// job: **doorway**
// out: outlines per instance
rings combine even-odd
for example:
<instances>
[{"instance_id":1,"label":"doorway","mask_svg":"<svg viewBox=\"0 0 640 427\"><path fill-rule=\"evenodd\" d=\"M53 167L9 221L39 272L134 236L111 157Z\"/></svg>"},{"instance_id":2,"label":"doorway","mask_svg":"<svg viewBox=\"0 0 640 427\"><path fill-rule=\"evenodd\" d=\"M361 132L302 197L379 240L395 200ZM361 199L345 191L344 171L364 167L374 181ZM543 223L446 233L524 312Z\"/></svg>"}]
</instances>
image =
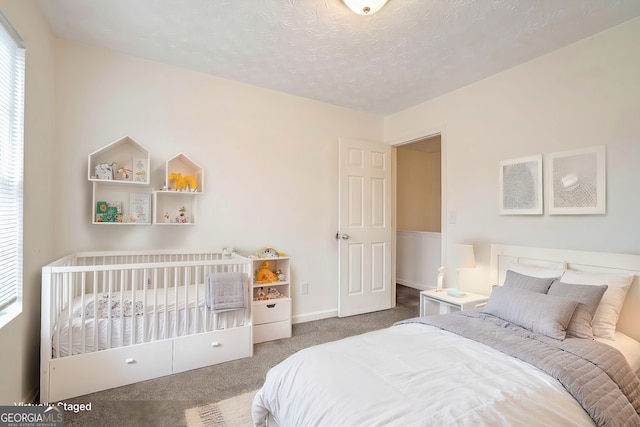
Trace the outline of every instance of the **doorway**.
<instances>
[{"instance_id":1,"label":"doorway","mask_svg":"<svg viewBox=\"0 0 640 427\"><path fill-rule=\"evenodd\" d=\"M422 290L435 287L438 268L442 265L443 243L443 158L442 139L440 133L399 145L395 146L396 188L395 195L396 216L395 225L395 256L396 284Z\"/></svg>"}]
</instances>

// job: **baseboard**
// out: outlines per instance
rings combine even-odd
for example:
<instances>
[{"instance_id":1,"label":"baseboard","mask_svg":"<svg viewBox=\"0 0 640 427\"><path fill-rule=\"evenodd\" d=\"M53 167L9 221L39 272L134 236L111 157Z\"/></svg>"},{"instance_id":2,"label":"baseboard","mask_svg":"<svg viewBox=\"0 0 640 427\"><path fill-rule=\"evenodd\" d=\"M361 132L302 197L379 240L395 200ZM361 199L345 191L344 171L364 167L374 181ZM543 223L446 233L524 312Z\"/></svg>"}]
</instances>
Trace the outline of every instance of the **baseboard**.
<instances>
[{"instance_id":1,"label":"baseboard","mask_svg":"<svg viewBox=\"0 0 640 427\"><path fill-rule=\"evenodd\" d=\"M397 284L409 287L420 290L424 290L429 289L428 285L423 284L414 282L408 280L397 278L396 277L396 282Z\"/></svg>"},{"instance_id":2,"label":"baseboard","mask_svg":"<svg viewBox=\"0 0 640 427\"><path fill-rule=\"evenodd\" d=\"M324 311L311 313L307 313L303 315L292 316L292 324L302 323L336 317L338 316L337 310L330 310L328 311Z\"/></svg>"}]
</instances>

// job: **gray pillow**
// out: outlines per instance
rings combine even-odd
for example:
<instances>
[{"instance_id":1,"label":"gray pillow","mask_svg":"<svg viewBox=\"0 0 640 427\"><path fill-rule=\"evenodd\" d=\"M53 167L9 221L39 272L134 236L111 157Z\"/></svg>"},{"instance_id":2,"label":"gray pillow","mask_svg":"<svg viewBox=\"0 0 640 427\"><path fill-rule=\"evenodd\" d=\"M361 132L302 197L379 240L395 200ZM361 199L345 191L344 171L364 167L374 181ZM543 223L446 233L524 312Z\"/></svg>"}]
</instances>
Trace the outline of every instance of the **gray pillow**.
<instances>
[{"instance_id":1,"label":"gray pillow","mask_svg":"<svg viewBox=\"0 0 640 427\"><path fill-rule=\"evenodd\" d=\"M553 296L521 289L501 286L494 286L488 302L482 311L533 331L561 341L566 338L566 329L578 303L573 300L557 296Z\"/></svg>"},{"instance_id":2,"label":"gray pillow","mask_svg":"<svg viewBox=\"0 0 640 427\"><path fill-rule=\"evenodd\" d=\"M548 291L551 284L555 279L553 278L540 278L521 274L511 270L507 270L506 273L504 287L523 289L534 292L546 294Z\"/></svg>"},{"instance_id":3,"label":"gray pillow","mask_svg":"<svg viewBox=\"0 0 640 427\"><path fill-rule=\"evenodd\" d=\"M567 328L567 336L589 339L594 339L592 322L599 304L604 294L608 287L607 285L590 285L570 284L564 283L555 279L548 291L548 295L553 295L568 298L577 301L578 304Z\"/></svg>"}]
</instances>

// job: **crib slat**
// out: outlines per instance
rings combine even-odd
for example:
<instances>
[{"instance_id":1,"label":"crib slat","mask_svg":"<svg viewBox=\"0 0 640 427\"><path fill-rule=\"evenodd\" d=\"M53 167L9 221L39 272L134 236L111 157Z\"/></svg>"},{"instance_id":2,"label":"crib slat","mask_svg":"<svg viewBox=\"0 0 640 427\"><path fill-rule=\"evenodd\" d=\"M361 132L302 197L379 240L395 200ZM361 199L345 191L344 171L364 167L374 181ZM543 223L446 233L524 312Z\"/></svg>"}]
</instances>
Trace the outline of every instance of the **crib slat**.
<instances>
[{"instance_id":1,"label":"crib slat","mask_svg":"<svg viewBox=\"0 0 640 427\"><path fill-rule=\"evenodd\" d=\"M106 276L107 280L107 296L108 300L107 317L108 321L106 322L107 330L107 336L105 346L107 349L111 348L112 332L112 321L111 323L112 315L112 301L113 271L109 270Z\"/></svg>"},{"instance_id":2,"label":"crib slat","mask_svg":"<svg viewBox=\"0 0 640 427\"><path fill-rule=\"evenodd\" d=\"M142 313L140 317L139 323L141 323L140 327L141 329L139 338L141 343L147 342L146 337L146 333L148 322L148 316L147 307L149 290L148 288L149 284L148 273L147 269L142 268L139 272L140 287L142 291Z\"/></svg>"},{"instance_id":3,"label":"crib slat","mask_svg":"<svg viewBox=\"0 0 640 427\"><path fill-rule=\"evenodd\" d=\"M73 354L73 341L72 308L70 305L73 300L73 287L71 277L73 273L69 273L64 275L64 283L63 288L65 288L66 300L64 301L64 305L70 307L67 321L68 323L68 342L69 354Z\"/></svg>"},{"instance_id":4,"label":"crib slat","mask_svg":"<svg viewBox=\"0 0 640 427\"><path fill-rule=\"evenodd\" d=\"M52 312L56 317L51 319L51 324L55 326L57 318L60 314L62 312L59 299L60 299L59 293L62 288L61 284L62 274L56 274L52 275L54 288L52 292L51 292L53 300L53 308ZM60 357L60 328L56 326L55 331L55 340L58 344L56 347L54 357Z\"/></svg>"},{"instance_id":5,"label":"crib slat","mask_svg":"<svg viewBox=\"0 0 640 427\"><path fill-rule=\"evenodd\" d=\"M184 335L189 335L189 322L190 318L189 307L189 284L190 286L189 277L189 268L185 268L183 271L183 277L182 282L184 286L184 299L185 303L184 310L182 310L182 315L179 315L180 311L180 307L176 306L176 317L181 316L183 321ZM176 286L177 289L177 283Z\"/></svg>"},{"instance_id":6,"label":"crib slat","mask_svg":"<svg viewBox=\"0 0 640 427\"><path fill-rule=\"evenodd\" d=\"M203 282L205 285L205 300L203 308L204 314L204 322L203 329L205 332L209 332L213 329L210 326L210 322L212 322L211 315L211 310L207 310L206 293L206 289L207 283L206 281L208 276L211 272L211 266L207 265L204 272L203 277Z\"/></svg>"},{"instance_id":7,"label":"crib slat","mask_svg":"<svg viewBox=\"0 0 640 427\"><path fill-rule=\"evenodd\" d=\"M93 351L98 351L99 347L99 339L98 316L98 297L99 277L98 272L94 270L93 279L93 299L94 303L93 310L93 329L94 341Z\"/></svg>"},{"instance_id":8,"label":"crib slat","mask_svg":"<svg viewBox=\"0 0 640 427\"><path fill-rule=\"evenodd\" d=\"M176 267L173 270L173 283L172 283L174 290L174 323L174 332L175 336L180 336L178 325L179 316L178 307L178 286L177 286L179 279L179 271Z\"/></svg>"},{"instance_id":9,"label":"crib slat","mask_svg":"<svg viewBox=\"0 0 640 427\"><path fill-rule=\"evenodd\" d=\"M118 346L125 346L125 329L126 331L125 322L125 305L124 307L125 301L124 293L125 285L125 270L121 270L119 276L119 281L116 275L116 285L120 292L119 301L119 308L120 306L119 315L119 339Z\"/></svg>"},{"instance_id":10,"label":"crib slat","mask_svg":"<svg viewBox=\"0 0 640 427\"><path fill-rule=\"evenodd\" d=\"M194 327L193 334L197 333L201 331L200 326L201 313L200 302L200 284L205 282L202 277L202 272L205 267L197 267L195 273L195 277L194 281L196 286L195 287L195 293L194 316L195 316L194 323ZM204 328L202 328L202 332L204 332Z\"/></svg>"},{"instance_id":11,"label":"crib slat","mask_svg":"<svg viewBox=\"0 0 640 427\"><path fill-rule=\"evenodd\" d=\"M86 272L80 273L80 302L81 300L80 309L80 316L81 324L85 325L85 319L86 317L84 308L86 303L85 292L86 294ZM86 335L83 327L80 332L81 332L81 350L83 353L86 352ZM69 305L72 306L72 303Z\"/></svg>"},{"instance_id":12,"label":"crib slat","mask_svg":"<svg viewBox=\"0 0 640 427\"><path fill-rule=\"evenodd\" d=\"M163 267L163 276L164 282L163 280L164 294L164 305L165 309L163 310L164 326L164 330L166 335L170 335L168 333L169 324L168 311L168 269Z\"/></svg>"},{"instance_id":13,"label":"crib slat","mask_svg":"<svg viewBox=\"0 0 640 427\"><path fill-rule=\"evenodd\" d=\"M138 286L136 279L137 273L137 269L132 269L127 272L127 276L128 282L127 288L131 293L131 316L130 320L131 330L131 339L130 344L132 345L138 343L137 336L137 324L136 301L136 293Z\"/></svg>"},{"instance_id":14,"label":"crib slat","mask_svg":"<svg viewBox=\"0 0 640 427\"><path fill-rule=\"evenodd\" d=\"M153 315L152 319L154 324L153 329L152 339L153 341L157 340L157 336L158 330L160 326L160 321L159 314L157 310L158 302L158 269L154 267L153 272L153 278L154 294L153 307L154 307L153 311Z\"/></svg>"}]
</instances>

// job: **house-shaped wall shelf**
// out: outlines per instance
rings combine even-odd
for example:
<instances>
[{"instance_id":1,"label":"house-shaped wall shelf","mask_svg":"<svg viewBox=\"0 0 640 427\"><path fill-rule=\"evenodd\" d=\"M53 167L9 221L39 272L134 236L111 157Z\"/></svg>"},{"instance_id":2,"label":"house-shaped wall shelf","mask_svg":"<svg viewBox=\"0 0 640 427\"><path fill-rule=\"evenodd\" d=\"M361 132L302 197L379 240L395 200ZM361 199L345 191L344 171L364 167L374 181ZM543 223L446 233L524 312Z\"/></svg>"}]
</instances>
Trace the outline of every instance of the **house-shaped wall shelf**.
<instances>
[{"instance_id":1,"label":"house-shaped wall shelf","mask_svg":"<svg viewBox=\"0 0 640 427\"><path fill-rule=\"evenodd\" d=\"M168 191L176 191L176 181L169 178L174 174L179 174L183 177L193 177L196 185L195 189L190 187L184 190L191 192L202 193L204 190L204 171L199 165L183 153L180 153L166 161L166 170L165 181Z\"/></svg>"},{"instance_id":2,"label":"house-shaped wall shelf","mask_svg":"<svg viewBox=\"0 0 640 427\"><path fill-rule=\"evenodd\" d=\"M165 185L162 191L153 191L153 223L165 225L192 225L196 223L197 203L197 195L202 194L204 189L204 171L199 165L183 153L180 153L166 161L165 178ZM171 179L174 174L179 174L182 178L186 178L185 187L179 189L175 178Z\"/></svg>"},{"instance_id":3,"label":"house-shaped wall shelf","mask_svg":"<svg viewBox=\"0 0 640 427\"><path fill-rule=\"evenodd\" d=\"M148 150L129 137L125 136L88 155L88 179L92 184L92 196L91 215L93 224L125 224L129 225L152 224L151 209L151 195L148 190L150 177L150 155Z\"/></svg>"},{"instance_id":4,"label":"house-shaped wall shelf","mask_svg":"<svg viewBox=\"0 0 640 427\"><path fill-rule=\"evenodd\" d=\"M132 138L125 136L98 150L90 154L88 160L88 177L89 181L112 181L122 183L131 184L148 185L150 177L150 155L148 150L139 144ZM109 179L109 170L111 174Z\"/></svg>"}]
</instances>

